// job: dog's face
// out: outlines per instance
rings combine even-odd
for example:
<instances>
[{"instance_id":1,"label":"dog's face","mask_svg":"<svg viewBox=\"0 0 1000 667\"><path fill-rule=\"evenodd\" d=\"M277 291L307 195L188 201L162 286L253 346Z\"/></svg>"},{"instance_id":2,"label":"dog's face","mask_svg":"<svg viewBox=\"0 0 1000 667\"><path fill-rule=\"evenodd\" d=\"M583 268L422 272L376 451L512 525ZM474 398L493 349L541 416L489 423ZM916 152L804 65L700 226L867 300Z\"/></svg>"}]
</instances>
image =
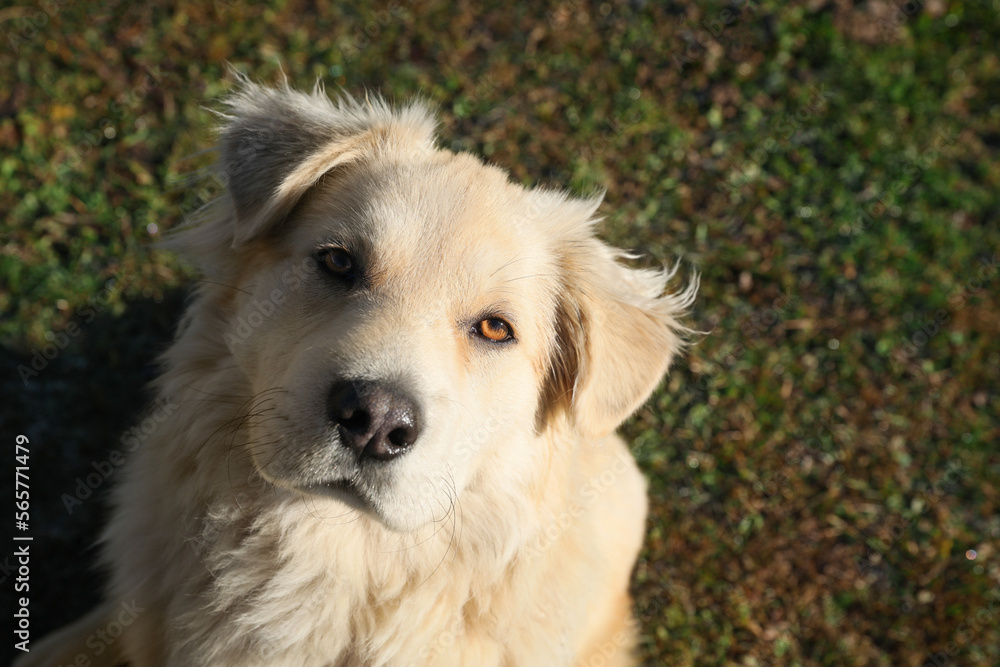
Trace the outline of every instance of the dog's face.
<instances>
[{"instance_id":1,"label":"dog's face","mask_svg":"<svg viewBox=\"0 0 1000 667\"><path fill-rule=\"evenodd\" d=\"M329 493L371 508L391 527L408 528L445 515L491 447L523 448L532 432L552 340L558 266L539 235L525 225L513 225L526 202L516 188L466 155L412 164L360 164L329 176L308 193L263 255L265 261L242 286L255 295L244 303L243 322L271 294L288 293L269 318L233 351L258 393L280 387L269 402L275 419L261 418L252 453L260 472L272 482L314 493ZM530 452L516 452L508 461L530 465ZM301 284L294 290L287 285L302 266Z\"/></svg>"},{"instance_id":2,"label":"dog's face","mask_svg":"<svg viewBox=\"0 0 1000 667\"><path fill-rule=\"evenodd\" d=\"M247 86L231 103L233 113L223 133L223 158L233 215L201 232L202 253L238 288L224 338L253 390L247 447L258 472L274 485L334 499L376 515L389 528L409 531L446 516L461 495L496 483L521 485L544 469L544 431L558 422L588 438L611 432L653 390L677 347L675 316L689 295L662 297L664 275L621 267L614 251L591 236L595 203L511 184L502 172L469 156L435 149L430 118L419 106L395 112L381 105L330 104L325 97Z\"/></svg>"}]
</instances>

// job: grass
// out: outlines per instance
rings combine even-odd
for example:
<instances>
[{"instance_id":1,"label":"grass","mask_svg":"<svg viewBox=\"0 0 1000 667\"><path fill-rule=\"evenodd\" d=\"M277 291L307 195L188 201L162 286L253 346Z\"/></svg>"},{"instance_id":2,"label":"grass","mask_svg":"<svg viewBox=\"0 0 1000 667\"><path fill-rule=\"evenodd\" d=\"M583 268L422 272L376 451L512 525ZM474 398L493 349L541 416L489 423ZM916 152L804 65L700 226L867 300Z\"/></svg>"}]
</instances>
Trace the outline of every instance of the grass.
<instances>
[{"instance_id":1,"label":"grass","mask_svg":"<svg viewBox=\"0 0 1000 667\"><path fill-rule=\"evenodd\" d=\"M1000 3L920 1L910 3L786 2L557 2L538 7L363 0L331 8L310 3L182 2L174 3L43 3L0 9L0 246L0 357L4 358L2 433L26 433L32 439L33 618L35 637L87 609L100 581L87 570L103 505L90 498L69 514L63 500L117 442L142 402L151 360L167 341L193 273L152 243L219 188L208 178L184 179L211 161L211 107L227 88L226 61L266 81L284 71L297 87L319 79L354 92L376 88L399 100L419 93L440 107L442 144L483 154L527 184L563 185L580 194L606 187L604 236L659 261L682 260L702 272L702 288L691 324L708 332L625 429L651 482L652 515L633 590L643 626L642 655L647 665L891 665L1000 664L999 453L1000 225L1000 56Z\"/></svg>"}]
</instances>

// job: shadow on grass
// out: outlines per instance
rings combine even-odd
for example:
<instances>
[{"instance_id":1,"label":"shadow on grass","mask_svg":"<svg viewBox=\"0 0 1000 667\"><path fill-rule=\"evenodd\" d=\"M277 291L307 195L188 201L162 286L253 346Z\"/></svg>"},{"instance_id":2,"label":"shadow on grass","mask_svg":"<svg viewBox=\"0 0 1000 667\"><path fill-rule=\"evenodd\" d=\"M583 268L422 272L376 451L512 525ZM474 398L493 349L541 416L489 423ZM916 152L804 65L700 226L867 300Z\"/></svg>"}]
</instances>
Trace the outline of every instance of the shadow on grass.
<instances>
[{"instance_id":1,"label":"shadow on grass","mask_svg":"<svg viewBox=\"0 0 1000 667\"><path fill-rule=\"evenodd\" d=\"M147 385L158 375L157 358L171 340L187 294L179 289L166 293L162 301L138 300L128 302L122 316L99 315L81 329L38 374L24 380L17 369L21 364L30 369L34 350L22 341L0 347L0 357L6 370L0 380L4 402L0 415L0 432L10 439L7 450L13 455L15 435L21 434L29 437L30 459L29 487L30 495L30 543L30 631L33 644L51 631L82 615L97 602L105 578L96 566L98 551L95 544L107 514L108 496L120 470L112 450L126 451L120 440L152 397ZM19 576L11 545L0 556L0 580L13 592L12 580ZM14 476L8 477L0 485L4 497L13 498ZM5 642L0 662L8 665L15 652L11 642Z\"/></svg>"}]
</instances>

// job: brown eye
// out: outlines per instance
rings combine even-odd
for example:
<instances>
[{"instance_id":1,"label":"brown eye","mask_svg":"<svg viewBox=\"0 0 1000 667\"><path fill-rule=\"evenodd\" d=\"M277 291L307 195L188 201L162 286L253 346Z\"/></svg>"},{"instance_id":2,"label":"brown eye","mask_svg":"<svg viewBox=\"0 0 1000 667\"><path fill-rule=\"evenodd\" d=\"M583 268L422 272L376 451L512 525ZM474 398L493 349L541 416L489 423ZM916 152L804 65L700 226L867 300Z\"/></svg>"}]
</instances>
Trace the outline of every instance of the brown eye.
<instances>
[{"instance_id":1,"label":"brown eye","mask_svg":"<svg viewBox=\"0 0 1000 667\"><path fill-rule=\"evenodd\" d=\"M333 275L344 278L352 278L355 271L355 265L352 257L348 251L340 247L330 247L322 249L318 254L317 258L325 269Z\"/></svg>"},{"instance_id":2,"label":"brown eye","mask_svg":"<svg viewBox=\"0 0 1000 667\"><path fill-rule=\"evenodd\" d=\"M489 318L481 321L475 327L476 333L488 340L494 342L504 342L513 339L511 328L509 324L503 320L498 318Z\"/></svg>"}]
</instances>

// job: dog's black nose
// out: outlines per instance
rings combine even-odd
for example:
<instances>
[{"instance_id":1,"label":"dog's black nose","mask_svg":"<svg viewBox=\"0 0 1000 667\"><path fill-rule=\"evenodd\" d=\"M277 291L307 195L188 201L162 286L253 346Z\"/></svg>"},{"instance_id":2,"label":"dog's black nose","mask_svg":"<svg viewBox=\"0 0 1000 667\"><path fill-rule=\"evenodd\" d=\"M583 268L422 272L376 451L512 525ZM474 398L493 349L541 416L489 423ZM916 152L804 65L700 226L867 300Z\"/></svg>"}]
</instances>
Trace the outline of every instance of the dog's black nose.
<instances>
[{"instance_id":1,"label":"dog's black nose","mask_svg":"<svg viewBox=\"0 0 1000 667\"><path fill-rule=\"evenodd\" d=\"M341 381L334 384L330 391L328 401L328 414L338 431L342 444L351 450L360 458L371 458L386 462L397 457L409 449L418 438L420 428L417 408L413 401L404 395L377 382L361 381Z\"/></svg>"}]
</instances>

